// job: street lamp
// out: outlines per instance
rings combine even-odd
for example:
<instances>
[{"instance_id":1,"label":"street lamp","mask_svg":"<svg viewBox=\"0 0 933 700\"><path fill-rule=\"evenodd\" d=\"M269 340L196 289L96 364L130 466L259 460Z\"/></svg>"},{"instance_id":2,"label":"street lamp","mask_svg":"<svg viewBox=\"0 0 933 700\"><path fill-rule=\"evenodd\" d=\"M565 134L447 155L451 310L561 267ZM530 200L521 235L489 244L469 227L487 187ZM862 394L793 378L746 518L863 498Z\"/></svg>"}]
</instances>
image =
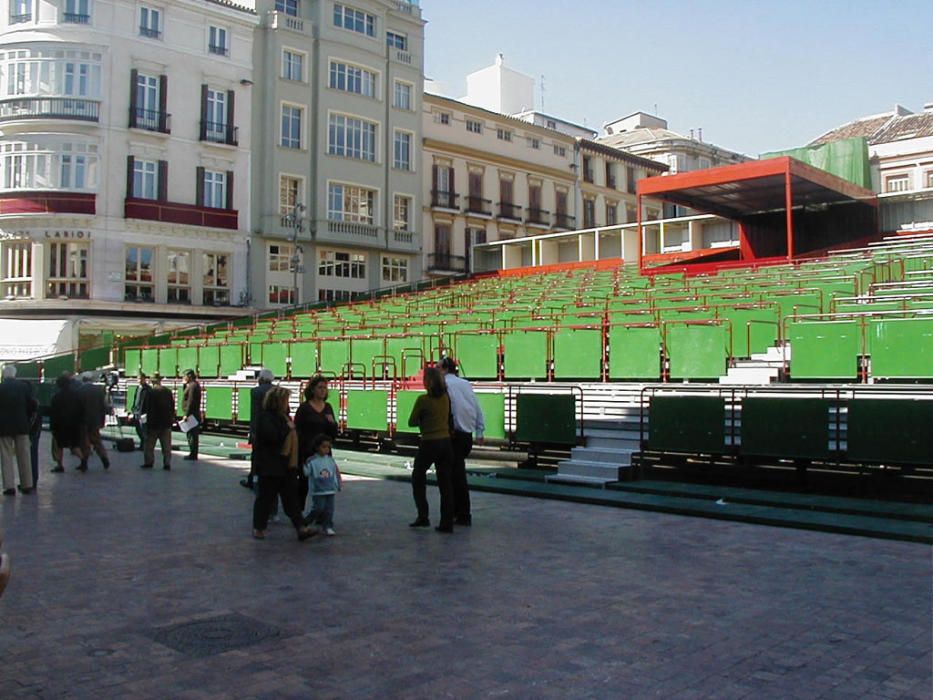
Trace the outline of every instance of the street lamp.
<instances>
[{"instance_id":1,"label":"street lamp","mask_svg":"<svg viewBox=\"0 0 933 700\"><path fill-rule=\"evenodd\" d=\"M302 204L296 202L293 208L291 217L292 221L292 232L293 252L290 261L293 272L293 299L295 304L299 303L299 296L298 279L300 258L299 253L298 238L302 228L302 222L301 213L305 211L306 207Z\"/></svg>"}]
</instances>

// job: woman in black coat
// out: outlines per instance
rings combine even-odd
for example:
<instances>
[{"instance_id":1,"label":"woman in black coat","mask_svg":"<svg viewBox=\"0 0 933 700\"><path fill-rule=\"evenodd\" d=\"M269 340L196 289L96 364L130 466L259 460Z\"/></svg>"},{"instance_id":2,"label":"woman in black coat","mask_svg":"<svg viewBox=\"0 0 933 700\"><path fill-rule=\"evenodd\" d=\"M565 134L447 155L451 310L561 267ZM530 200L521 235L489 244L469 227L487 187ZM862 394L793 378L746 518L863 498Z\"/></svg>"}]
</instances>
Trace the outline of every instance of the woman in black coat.
<instances>
[{"instance_id":1,"label":"woman in black coat","mask_svg":"<svg viewBox=\"0 0 933 700\"><path fill-rule=\"evenodd\" d=\"M74 455L83 447L86 439L85 428L85 410L84 403L76 388L73 378L69 373L64 373L56 381L57 392L52 398L49 411L50 427L53 436L52 455L55 466L52 471L58 473L64 472L63 462L64 450L69 448Z\"/></svg>"},{"instance_id":2,"label":"woman in black coat","mask_svg":"<svg viewBox=\"0 0 933 700\"><path fill-rule=\"evenodd\" d=\"M277 386L268 391L263 400L263 409L257 422L254 438L254 471L259 478L258 489L253 511L253 536L258 539L264 539L270 512L277 497L281 496L284 510L295 528L298 538L301 542L315 534L303 525L301 511L297 504L298 466L298 447L294 424L288 415L289 390Z\"/></svg>"},{"instance_id":3,"label":"woman in black coat","mask_svg":"<svg viewBox=\"0 0 933 700\"><path fill-rule=\"evenodd\" d=\"M305 400L298 408L294 419L298 442L299 454L298 465L303 465L314 453L313 444L318 435L325 434L333 441L338 435L338 427L333 407L328 401L328 380L319 374L309 381L304 391ZM300 509L304 512L308 489L308 482L301 468L298 497Z\"/></svg>"}]
</instances>

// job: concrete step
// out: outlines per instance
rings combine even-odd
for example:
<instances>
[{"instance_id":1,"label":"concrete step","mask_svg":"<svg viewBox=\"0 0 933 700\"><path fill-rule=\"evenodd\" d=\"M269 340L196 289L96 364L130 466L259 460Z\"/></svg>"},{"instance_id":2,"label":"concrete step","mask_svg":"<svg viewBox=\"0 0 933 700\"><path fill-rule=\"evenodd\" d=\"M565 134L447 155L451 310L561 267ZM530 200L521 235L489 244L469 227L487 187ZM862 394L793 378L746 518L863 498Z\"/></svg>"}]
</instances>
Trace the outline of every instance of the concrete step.
<instances>
[{"instance_id":1,"label":"concrete step","mask_svg":"<svg viewBox=\"0 0 933 700\"><path fill-rule=\"evenodd\" d=\"M608 448L574 447L571 451L571 460L577 461L580 460L596 462L602 462L614 465L627 465L631 463L631 455L638 450L629 448L612 449Z\"/></svg>"},{"instance_id":2,"label":"concrete step","mask_svg":"<svg viewBox=\"0 0 933 700\"><path fill-rule=\"evenodd\" d=\"M620 469L626 468L616 464L608 464L601 462L595 462L583 460L572 459L563 461L558 463L558 474L563 475L571 475L604 478L608 480L616 481L619 479Z\"/></svg>"},{"instance_id":3,"label":"concrete step","mask_svg":"<svg viewBox=\"0 0 933 700\"><path fill-rule=\"evenodd\" d=\"M609 480L599 477L591 477L566 474L555 474L545 477L545 483L563 483L583 485L604 486L608 483L611 483L616 480Z\"/></svg>"}]
</instances>

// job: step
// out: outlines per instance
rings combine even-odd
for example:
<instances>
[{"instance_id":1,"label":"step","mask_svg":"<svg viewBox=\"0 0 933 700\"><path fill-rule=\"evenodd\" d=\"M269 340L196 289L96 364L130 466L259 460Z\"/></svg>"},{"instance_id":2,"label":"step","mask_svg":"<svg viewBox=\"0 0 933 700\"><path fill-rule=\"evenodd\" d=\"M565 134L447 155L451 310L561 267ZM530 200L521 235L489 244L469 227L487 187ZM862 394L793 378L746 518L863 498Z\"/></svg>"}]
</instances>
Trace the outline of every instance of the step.
<instances>
[{"instance_id":1,"label":"step","mask_svg":"<svg viewBox=\"0 0 933 700\"><path fill-rule=\"evenodd\" d=\"M631 455L639 450L623 448L618 450L602 448L580 447L574 447L571 451L571 460L582 460L596 462L604 462L608 464L621 465L627 465L631 463Z\"/></svg>"},{"instance_id":2,"label":"step","mask_svg":"<svg viewBox=\"0 0 933 700\"><path fill-rule=\"evenodd\" d=\"M604 478L608 480L617 481L619 478L620 469L626 469L618 464L612 464L574 459L562 461L558 463L558 475L572 475Z\"/></svg>"},{"instance_id":3,"label":"step","mask_svg":"<svg viewBox=\"0 0 933 700\"><path fill-rule=\"evenodd\" d=\"M555 474L545 477L545 483L551 482L556 483L562 483L582 485L589 485L602 487L609 483L611 483L615 480L609 480L599 477L591 477L568 474Z\"/></svg>"}]
</instances>

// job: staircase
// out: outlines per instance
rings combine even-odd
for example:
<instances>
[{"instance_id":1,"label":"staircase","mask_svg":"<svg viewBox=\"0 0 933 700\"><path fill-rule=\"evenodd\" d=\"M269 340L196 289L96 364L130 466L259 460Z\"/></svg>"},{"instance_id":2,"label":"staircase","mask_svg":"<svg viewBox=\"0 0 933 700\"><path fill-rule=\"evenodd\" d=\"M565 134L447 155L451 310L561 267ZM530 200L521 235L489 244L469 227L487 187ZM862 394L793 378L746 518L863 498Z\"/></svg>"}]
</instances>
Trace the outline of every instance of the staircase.
<instances>
[{"instance_id":1,"label":"staircase","mask_svg":"<svg viewBox=\"0 0 933 700\"><path fill-rule=\"evenodd\" d=\"M736 361L734 366L729 368L726 375L719 378L719 383L729 385L767 385L778 379L785 365L785 362L790 360L790 345L769 347L765 353L753 353L749 359Z\"/></svg>"},{"instance_id":2,"label":"staircase","mask_svg":"<svg viewBox=\"0 0 933 700\"><path fill-rule=\"evenodd\" d=\"M625 415L619 420L607 421L587 421L585 425L585 447L574 447L571 451L571 459L558 462L558 473L547 477L548 482L558 482L584 484L603 486L607 483L632 479L634 472L631 459L633 454L640 451L640 436L639 429L640 407L635 404L624 410Z\"/></svg>"}]
</instances>

